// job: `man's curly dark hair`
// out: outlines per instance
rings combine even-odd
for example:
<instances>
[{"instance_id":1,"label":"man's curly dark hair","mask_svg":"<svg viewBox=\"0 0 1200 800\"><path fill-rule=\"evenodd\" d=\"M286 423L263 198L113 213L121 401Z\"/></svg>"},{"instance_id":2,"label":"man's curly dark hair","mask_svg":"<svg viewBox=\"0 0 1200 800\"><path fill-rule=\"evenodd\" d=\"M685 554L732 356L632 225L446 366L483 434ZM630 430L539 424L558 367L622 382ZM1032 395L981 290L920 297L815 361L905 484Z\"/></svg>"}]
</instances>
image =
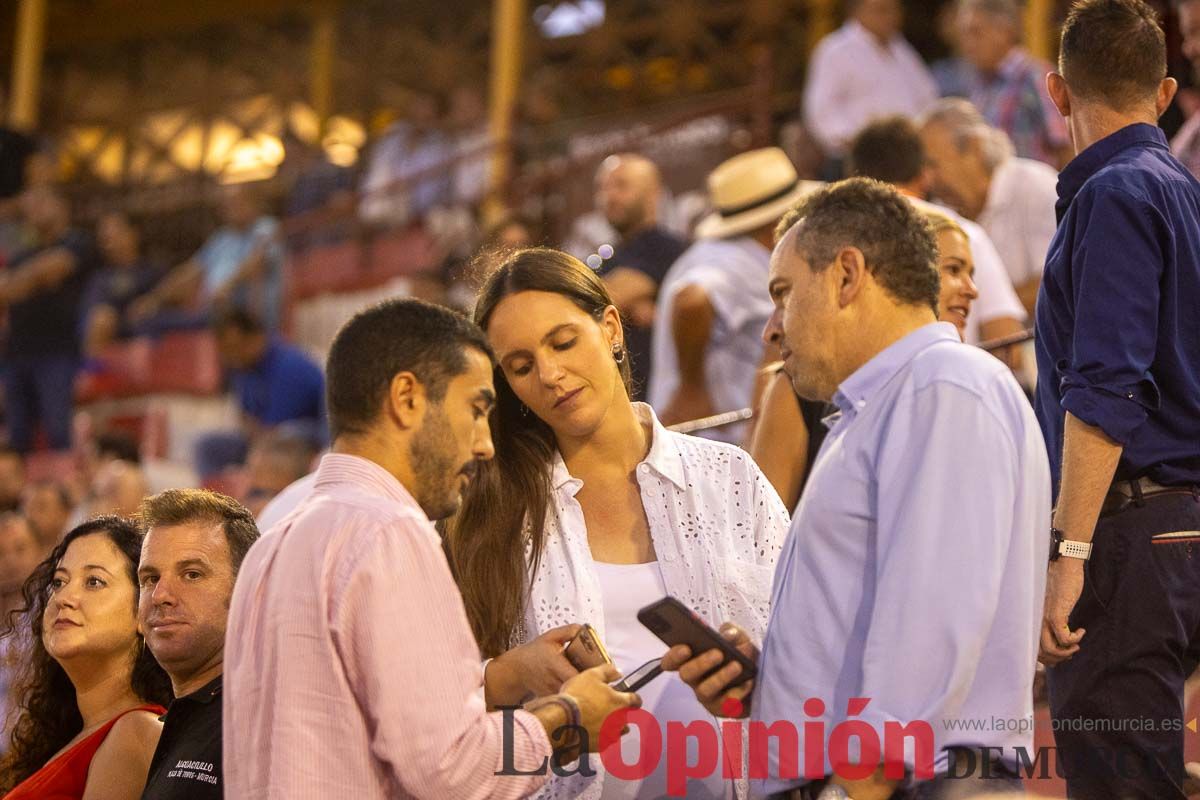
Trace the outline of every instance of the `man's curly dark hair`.
<instances>
[{"instance_id":1,"label":"man's curly dark hair","mask_svg":"<svg viewBox=\"0 0 1200 800\"><path fill-rule=\"evenodd\" d=\"M118 516L100 516L85 522L68 532L47 558L38 565L23 586L23 607L11 613L1 636L10 640L8 646L21 648L19 671L12 692L17 717L12 729L8 751L0 761L0 794L6 793L45 765L50 758L81 732L84 724L77 705L75 688L64 670L46 650L42 638L42 620L50 596L49 588L57 567L72 542L88 534L103 533L127 558L127 576L134 586L135 606L131 610L136 616L137 580L136 573L141 547L141 536L134 522ZM131 676L131 689L144 702L167 706L173 697L169 678L140 640L139 654Z\"/></svg>"}]
</instances>

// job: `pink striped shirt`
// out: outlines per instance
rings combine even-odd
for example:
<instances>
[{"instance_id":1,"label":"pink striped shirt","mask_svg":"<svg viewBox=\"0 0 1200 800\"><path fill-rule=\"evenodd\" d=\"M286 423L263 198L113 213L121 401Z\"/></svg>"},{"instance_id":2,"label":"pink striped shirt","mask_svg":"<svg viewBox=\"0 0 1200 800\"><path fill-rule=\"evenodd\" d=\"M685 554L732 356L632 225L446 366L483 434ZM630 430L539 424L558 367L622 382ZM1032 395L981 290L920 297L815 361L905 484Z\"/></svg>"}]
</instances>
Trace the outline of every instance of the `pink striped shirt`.
<instances>
[{"instance_id":1,"label":"pink striped shirt","mask_svg":"<svg viewBox=\"0 0 1200 800\"><path fill-rule=\"evenodd\" d=\"M493 775L502 767L502 719L485 711L479 653L434 528L404 486L375 463L353 456L329 454L321 460L312 496L252 548L241 569L232 601L225 647L224 764L227 796L246 799L515 798L533 793L547 778ZM552 749L537 718L520 710L513 725L515 765L524 772L542 763Z\"/></svg>"}]
</instances>

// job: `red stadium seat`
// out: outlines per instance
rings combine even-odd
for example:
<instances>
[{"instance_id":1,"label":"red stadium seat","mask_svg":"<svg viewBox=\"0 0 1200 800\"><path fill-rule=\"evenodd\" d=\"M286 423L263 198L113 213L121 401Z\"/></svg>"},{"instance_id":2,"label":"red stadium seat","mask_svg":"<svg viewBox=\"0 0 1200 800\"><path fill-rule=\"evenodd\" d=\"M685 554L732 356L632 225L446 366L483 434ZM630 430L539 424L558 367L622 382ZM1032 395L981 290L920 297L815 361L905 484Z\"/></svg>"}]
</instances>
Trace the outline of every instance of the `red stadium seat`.
<instances>
[{"instance_id":1,"label":"red stadium seat","mask_svg":"<svg viewBox=\"0 0 1200 800\"><path fill-rule=\"evenodd\" d=\"M151 373L147 388L148 392L205 395L217 394L221 387L221 371L214 337L207 331L192 332L177 332L166 335L158 343L151 354Z\"/></svg>"},{"instance_id":2,"label":"red stadium seat","mask_svg":"<svg viewBox=\"0 0 1200 800\"><path fill-rule=\"evenodd\" d=\"M51 480L59 482L67 481L78 469L78 455L73 452L60 452L43 450L29 453L25 461L27 481L32 482Z\"/></svg>"},{"instance_id":3,"label":"red stadium seat","mask_svg":"<svg viewBox=\"0 0 1200 800\"><path fill-rule=\"evenodd\" d=\"M368 266L368 271L373 283L378 284L398 276L412 275L437 268L438 258L432 238L420 229L413 228L379 236L372 242Z\"/></svg>"},{"instance_id":4,"label":"red stadium seat","mask_svg":"<svg viewBox=\"0 0 1200 800\"><path fill-rule=\"evenodd\" d=\"M99 359L102 365L100 370L81 374L76 387L76 398L78 403L87 403L99 400L128 397L143 393L149 381L152 369L151 360L154 345L149 339L134 339L110 345Z\"/></svg>"},{"instance_id":5,"label":"red stadium seat","mask_svg":"<svg viewBox=\"0 0 1200 800\"><path fill-rule=\"evenodd\" d=\"M292 283L292 298L301 299L324 293L344 291L361 283L364 278L361 251L356 242L347 242L317 246L291 254L289 278Z\"/></svg>"}]
</instances>

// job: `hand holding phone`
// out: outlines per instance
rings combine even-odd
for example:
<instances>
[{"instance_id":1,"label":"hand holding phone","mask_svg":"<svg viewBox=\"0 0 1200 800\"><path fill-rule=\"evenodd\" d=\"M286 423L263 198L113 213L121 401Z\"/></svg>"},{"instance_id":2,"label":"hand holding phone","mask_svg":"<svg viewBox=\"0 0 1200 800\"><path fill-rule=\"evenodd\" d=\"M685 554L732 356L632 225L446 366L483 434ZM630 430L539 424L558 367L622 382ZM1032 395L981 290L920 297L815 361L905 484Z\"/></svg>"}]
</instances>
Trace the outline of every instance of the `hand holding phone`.
<instances>
[{"instance_id":1,"label":"hand holding phone","mask_svg":"<svg viewBox=\"0 0 1200 800\"><path fill-rule=\"evenodd\" d=\"M581 672L594 667L613 663L597 633L590 625L585 623L577 634L568 642L563 651L564 656L575 668Z\"/></svg>"},{"instance_id":2,"label":"hand holding phone","mask_svg":"<svg viewBox=\"0 0 1200 800\"><path fill-rule=\"evenodd\" d=\"M730 636L723 635L706 624L675 598L667 597L639 611L638 619L672 649L662 658L662 668L667 671L677 671L684 682L693 688L697 698L715 716L747 716L748 700L757 671L758 650L745 632L733 625L726 626ZM740 713L732 714L727 703L730 699L740 701Z\"/></svg>"},{"instance_id":3,"label":"hand holding phone","mask_svg":"<svg viewBox=\"0 0 1200 800\"><path fill-rule=\"evenodd\" d=\"M652 659L634 670L612 686L617 692L636 692L662 673L661 659Z\"/></svg>"}]
</instances>

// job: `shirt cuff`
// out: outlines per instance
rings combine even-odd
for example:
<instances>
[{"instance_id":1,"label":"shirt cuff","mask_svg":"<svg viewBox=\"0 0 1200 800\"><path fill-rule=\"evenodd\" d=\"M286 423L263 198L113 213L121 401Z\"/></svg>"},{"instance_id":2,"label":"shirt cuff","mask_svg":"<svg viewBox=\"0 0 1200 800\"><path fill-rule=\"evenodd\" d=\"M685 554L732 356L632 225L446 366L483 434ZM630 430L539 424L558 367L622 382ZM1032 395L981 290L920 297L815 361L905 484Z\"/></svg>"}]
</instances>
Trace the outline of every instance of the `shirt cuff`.
<instances>
[{"instance_id":1,"label":"shirt cuff","mask_svg":"<svg viewBox=\"0 0 1200 800\"><path fill-rule=\"evenodd\" d=\"M1134 432L1146 421L1149 411L1157 410L1160 405L1160 394L1152 379L1147 378L1132 384L1123 385L1102 383L1096 384L1089 383L1077 372L1067 369L1060 365L1059 371L1062 376L1060 387L1062 393L1061 406L1084 422L1100 429L1113 440L1123 446L1128 444Z\"/></svg>"}]
</instances>

